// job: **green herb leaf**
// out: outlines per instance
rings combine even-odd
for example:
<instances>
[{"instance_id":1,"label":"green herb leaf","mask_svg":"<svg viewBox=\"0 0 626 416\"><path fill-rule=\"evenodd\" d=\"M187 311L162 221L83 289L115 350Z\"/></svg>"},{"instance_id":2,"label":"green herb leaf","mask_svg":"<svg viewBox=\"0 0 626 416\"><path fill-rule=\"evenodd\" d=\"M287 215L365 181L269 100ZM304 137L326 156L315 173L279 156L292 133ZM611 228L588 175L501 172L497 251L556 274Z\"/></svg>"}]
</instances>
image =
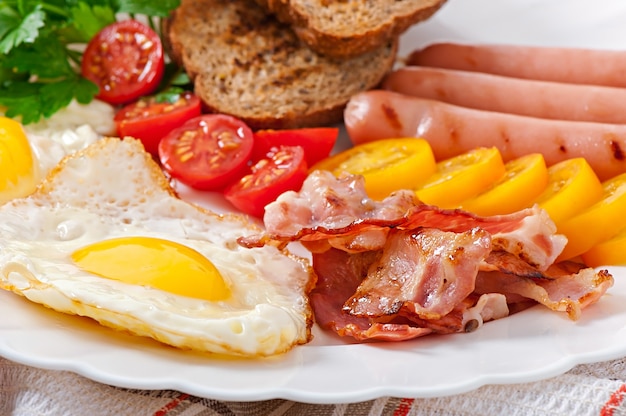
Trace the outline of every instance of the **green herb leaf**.
<instances>
[{"instance_id":1,"label":"green herb leaf","mask_svg":"<svg viewBox=\"0 0 626 416\"><path fill-rule=\"evenodd\" d=\"M0 40L4 38L8 33L18 27L20 22L21 18L18 13L7 5L2 5L0 8Z\"/></svg>"},{"instance_id":2,"label":"green herb leaf","mask_svg":"<svg viewBox=\"0 0 626 416\"><path fill-rule=\"evenodd\" d=\"M29 83L23 82L21 83L9 83L4 87L0 89L0 105L7 107L6 116L11 117L21 117L21 123L28 124L40 120L42 113L42 106L40 98L40 89L43 84L35 83Z\"/></svg>"},{"instance_id":3,"label":"green herb leaf","mask_svg":"<svg viewBox=\"0 0 626 416\"><path fill-rule=\"evenodd\" d=\"M183 71L179 72L172 78L170 82L172 85L183 86L189 86L193 83L192 82L187 73Z\"/></svg>"},{"instance_id":4,"label":"green herb leaf","mask_svg":"<svg viewBox=\"0 0 626 416\"><path fill-rule=\"evenodd\" d=\"M81 36L83 41L86 42L90 39L104 27L114 22L115 22L115 14L112 8L97 5L91 6L87 3L80 1L75 8L74 6L70 11L73 22L73 27Z\"/></svg>"},{"instance_id":5,"label":"green herb leaf","mask_svg":"<svg viewBox=\"0 0 626 416\"><path fill-rule=\"evenodd\" d=\"M92 101L93 97L97 94L99 90L97 85L83 77L79 77L74 80L75 88L73 93L78 103L83 104L87 104Z\"/></svg>"},{"instance_id":6,"label":"green herb leaf","mask_svg":"<svg viewBox=\"0 0 626 416\"><path fill-rule=\"evenodd\" d=\"M170 11L179 6L181 0L164 0L160 1L146 0L118 0L116 1L118 12L133 14L140 14L158 17L166 17L169 15Z\"/></svg>"},{"instance_id":7,"label":"green herb leaf","mask_svg":"<svg viewBox=\"0 0 626 416\"><path fill-rule=\"evenodd\" d=\"M86 79L79 77L74 77L58 82L45 84L40 88L42 108L41 112L44 117L48 118L62 108L66 107L74 98L81 104L85 104L92 100L93 96L98 93L98 87Z\"/></svg>"},{"instance_id":8,"label":"green herb leaf","mask_svg":"<svg viewBox=\"0 0 626 416\"><path fill-rule=\"evenodd\" d=\"M172 104L177 102L180 98L180 95L185 91L181 88L175 87L171 87L154 95L154 99L156 103L168 103Z\"/></svg>"},{"instance_id":9,"label":"green herb leaf","mask_svg":"<svg viewBox=\"0 0 626 416\"><path fill-rule=\"evenodd\" d=\"M76 74L75 70L71 67L66 54L65 46L59 42L58 38L52 34L48 34L39 37L36 42L28 47L23 47L15 50L5 58L3 66L11 68L15 71L37 76L46 79L54 79L59 77L72 76Z\"/></svg>"},{"instance_id":10,"label":"green herb leaf","mask_svg":"<svg viewBox=\"0 0 626 416\"><path fill-rule=\"evenodd\" d=\"M79 76L52 83L29 82L31 83L20 82L10 83L0 89L0 104L7 107L6 116L11 117L21 116L21 122L27 124L39 121L43 117L47 118L66 106L74 99L83 104L90 102L98 91L98 86Z\"/></svg>"},{"instance_id":11,"label":"green herb leaf","mask_svg":"<svg viewBox=\"0 0 626 416\"><path fill-rule=\"evenodd\" d=\"M20 23L19 15L7 7L3 7L0 19L0 27L7 23L7 30L3 29L4 33L0 41L0 53L6 54L16 47L24 43L33 43L39 34L39 29L45 25L45 14L41 9L37 8L23 18ZM9 17L13 17L13 22L7 21Z\"/></svg>"},{"instance_id":12,"label":"green herb leaf","mask_svg":"<svg viewBox=\"0 0 626 416\"><path fill-rule=\"evenodd\" d=\"M99 91L97 86L80 75L81 50L98 31L115 21L118 13L145 15L152 24L154 17L164 17L180 4L179 0L0 0L0 105L6 107L6 116L19 118L26 124L48 117L67 105L74 99L83 104L89 103Z\"/></svg>"}]
</instances>

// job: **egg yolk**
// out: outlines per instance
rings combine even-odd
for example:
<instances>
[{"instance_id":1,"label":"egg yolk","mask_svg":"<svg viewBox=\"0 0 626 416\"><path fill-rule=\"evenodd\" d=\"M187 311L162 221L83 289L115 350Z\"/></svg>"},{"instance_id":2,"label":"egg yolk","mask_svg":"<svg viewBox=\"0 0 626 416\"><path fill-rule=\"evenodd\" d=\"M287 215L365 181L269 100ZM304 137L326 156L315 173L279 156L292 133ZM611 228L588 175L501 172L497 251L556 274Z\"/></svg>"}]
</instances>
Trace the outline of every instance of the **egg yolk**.
<instances>
[{"instance_id":1,"label":"egg yolk","mask_svg":"<svg viewBox=\"0 0 626 416\"><path fill-rule=\"evenodd\" d=\"M230 296L230 291L223 278L211 261L195 250L180 244L168 240L144 237L126 237L101 241L84 247L74 252L71 257L76 264L84 270L97 275L131 284L147 286L179 295L212 301L223 300Z\"/></svg>"},{"instance_id":2,"label":"egg yolk","mask_svg":"<svg viewBox=\"0 0 626 416\"><path fill-rule=\"evenodd\" d=\"M14 198L26 196L33 192L36 186L36 177L34 158L28 140L20 123L7 117L0 117L0 203L6 202Z\"/></svg>"}]
</instances>

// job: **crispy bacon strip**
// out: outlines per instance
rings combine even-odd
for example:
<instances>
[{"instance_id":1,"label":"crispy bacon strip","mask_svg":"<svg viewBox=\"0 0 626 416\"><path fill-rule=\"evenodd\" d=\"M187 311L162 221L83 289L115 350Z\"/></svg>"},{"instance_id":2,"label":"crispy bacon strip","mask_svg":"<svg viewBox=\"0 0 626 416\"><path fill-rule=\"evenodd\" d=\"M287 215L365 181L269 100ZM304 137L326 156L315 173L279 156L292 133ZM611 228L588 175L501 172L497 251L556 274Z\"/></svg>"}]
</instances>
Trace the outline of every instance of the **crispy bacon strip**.
<instances>
[{"instance_id":1,"label":"crispy bacon strip","mask_svg":"<svg viewBox=\"0 0 626 416\"><path fill-rule=\"evenodd\" d=\"M395 223L402 220L407 211L419 203L415 193L407 190L394 193L382 201L375 201L367 196L364 185L364 177L357 175L348 175L338 178L328 171L315 171L309 175L298 192L287 192L278 197L276 201L266 206L264 221L267 234L275 241L305 241L326 239L330 236L337 237L353 235L356 227L361 232L372 229L391 226Z\"/></svg>"},{"instance_id":2,"label":"crispy bacon strip","mask_svg":"<svg viewBox=\"0 0 626 416\"><path fill-rule=\"evenodd\" d=\"M362 280L366 275L371 264L375 262L381 254L380 252L368 252L352 254L336 249L331 249L320 254L313 253L313 264L315 272L319 277L316 286L309 295L311 303L318 325L324 328L332 330L341 336L350 336L360 341L371 340L401 341L429 334L432 330L425 328L413 327L406 324L396 324L375 322L367 318L353 316L343 312L343 304L355 291Z\"/></svg>"},{"instance_id":3,"label":"crispy bacon strip","mask_svg":"<svg viewBox=\"0 0 626 416\"><path fill-rule=\"evenodd\" d=\"M480 217L461 210L446 210L419 202L412 191L398 191L382 201L374 201L366 195L362 176L348 175L338 179L327 171L315 171L306 179L300 192L287 192L266 207L264 219L266 230L265 235L242 238L238 242L245 247L257 247L266 244L284 245L292 241L301 241L311 252L321 252L331 247L353 252L381 249L391 228L405 229L432 228L455 232L464 232L479 227L491 233L493 248L503 250L515 255L524 261L542 270L551 265L564 248L566 241L564 236L555 234L556 228L546 212L537 207L530 208L508 215Z\"/></svg>"},{"instance_id":4,"label":"crispy bacon strip","mask_svg":"<svg viewBox=\"0 0 626 416\"><path fill-rule=\"evenodd\" d=\"M563 235L556 234L556 227L546 211L536 206L510 214L487 217L480 217L461 210L443 210L432 206L422 205L415 208L408 217L407 223L401 225L402 228L431 227L447 231L462 232L472 228L479 227L492 234L492 241L493 249L509 252L525 262L542 270L547 269L562 251L567 241Z\"/></svg>"},{"instance_id":5,"label":"crispy bacon strip","mask_svg":"<svg viewBox=\"0 0 626 416\"><path fill-rule=\"evenodd\" d=\"M367 276L362 280L353 296L346 301L344 310L354 316L374 317L397 314L403 306L422 319L440 319L473 292L480 262L488 255L491 249L491 236L485 231L478 228L462 233L447 232L432 228L412 231L396 230L390 233L380 258L370 266Z\"/></svg>"},{"instance_id":6,"label":"crispy bacon strip","mask_svg":"<svg viewBox=\"0 0 626 416\"><path fill-rule=\"evenodd\" d=\"M344 301L353 294L368 271L380 261L381 252L349 253L336 249L332 249L322 253L313 253L314 270L318 276L317 285L310 294L310 298L317 322L321 327L331 330L341 336L351 337L358 341L401 341L416 338L433 333L444 334L476 330L484 322L509 315L504 296L497 294L465 297L447 314L436 319L424 319L416 315L407 308L401 308L396 314L374 317L362 317L351 315L343 309Z\"/></svg>"},{"instance_id":7,"label":"crispy bacon strip","mask_svg":"<svg viewBox=\"0 0 626 416\"><path fill-rule=\"evenodd\" d=\"M577 272L559 274L560 268L556 265L557 271L549 271L547 277L541 278L535 278L500 272L480 272L476 279L476 293L501 293L505 295L509 303L518 302L524 298L533 300L555 311L565 312L571 320L578 320L583 309L598 300L613 284L613 279L606 269L597 272L593 269L582 267Z\"/></svg>"},{"instance_id":8,"label":"crispy bacon strip","mask_svg":"<svg viewBox=\"0 0 626 416\"><path fill-rule=\"evenodd\" d=\"M238 243L248 248L271 244L282 246L298 240L312 252L312 264L319 280L310 297L318 324L343 336L350 336L359 341L372 340L400 341L434 333L443 334L477 329L486 321L500 318L538 302L555 311L563 311L572 319L578 319L583 308L599 299L614 282L607 270L598 272L572 263L553 264L566 243L545 211L536 206L509 215L482 217L460 210L444 210L419 202L412 191L399 191L381 202L367 198L361 176L348 176L338 179L328 172L317 171L311 174L299 192L288 192L266 207L264 235L241 238Z\"/></svg>"}]
</instances>

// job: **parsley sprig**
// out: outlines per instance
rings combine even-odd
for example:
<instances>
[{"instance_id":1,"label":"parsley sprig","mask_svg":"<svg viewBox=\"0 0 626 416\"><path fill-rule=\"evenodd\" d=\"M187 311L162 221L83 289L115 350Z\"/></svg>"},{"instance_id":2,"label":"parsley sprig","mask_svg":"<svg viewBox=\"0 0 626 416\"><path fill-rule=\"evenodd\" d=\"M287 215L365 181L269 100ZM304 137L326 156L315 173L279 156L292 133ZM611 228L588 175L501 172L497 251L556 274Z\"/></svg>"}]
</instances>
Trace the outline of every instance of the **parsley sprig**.
<instances>
[{"instance_id":1,"label":"parsley sprig","mask_svg":"<svg viewBox=\"0 0 626 416\"><path fill-rule=\"evenodd\" d=\"M102 28L112 23L121 15L144 15L152 25L155 18L165 17L180 4L180 0L49 0L45 1L25 0L0 0L0 106L4 106L7 117L20 117L24 125L50 116L66 106L74 99L80 103L89 103L98 92L97 86L80 75L81 48Z\"/></svg>"}]
</instances>

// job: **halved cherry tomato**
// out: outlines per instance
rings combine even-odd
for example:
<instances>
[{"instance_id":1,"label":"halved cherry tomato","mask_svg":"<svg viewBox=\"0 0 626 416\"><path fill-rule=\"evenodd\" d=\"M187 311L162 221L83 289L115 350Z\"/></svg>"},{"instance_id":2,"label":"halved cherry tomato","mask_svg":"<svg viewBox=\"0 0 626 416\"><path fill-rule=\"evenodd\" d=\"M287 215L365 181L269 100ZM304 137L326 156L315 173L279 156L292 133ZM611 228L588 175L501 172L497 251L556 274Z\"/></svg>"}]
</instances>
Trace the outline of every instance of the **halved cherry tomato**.
<instances>
[{"instance_id":1,"label":"halved cherry tomato","mask_svg":"<svg viewBox=\"0 0 626 416\"><path fill-rule=\"evenodd\" d=\"M548 184L545 189L535 202L542 208L546 210L558 228L562 223L596 202L602 197L603 192L601 183L597 176L588 163L584 158L571 158L548 167Z\"/></svg>"},{"instance_id":2,"label":"halved cherry tomato","mask_svg":"<svg viewBox=\"0 0 626 416\"><path fill-rule=\"evenodd\" d=\"M262 159L273 149L282 146L301 146L304 150L307 165L311 166L321 160L329 156L335 144L339 134L339 129L335 127L320 127L316 128L307 128L283 130L259 130L254 133L255 142L254 146L252 159L255 161Z\"/></svg>"},{"instance_id":3,"label":"halved cherry tomato","mask_svg":"<svg viewBox=\"0 0 626 416\"><path fill-rule=\"evenodd\" d=\"M81 65L81 72L83 76L96 84L99 88L98 98L111 104L124 104L137 99L143 95L148 95L156 89L164 73L164 55L162 43L158 35L147 26L135 20L130 19L113 23L105 27L90 40L83 55Z\"/></svg>"},{"instance_id":4,"label":"halved cherry tomato","mask_svg":"<svg viewBox=\"0 0 626 416\"><path fill-rule=\"evenodd\" d=\"M164 168L171 176L196 189L207 190L219 190L240 178L246 171L248 162L252 153L253 141L252 131L244 122L232 116L221 114L207 114L189 120L179 127L174 129L161 140L158 147L159 158Z\"/></svg>"},{"instance_id":5,"label":"halved cherry tomato","mask_svg":"<svg viewBox=\"0 0 626 416\"><path fill-rule=\"evenodd\" d=\"M585 264L591 267L596 267L608 265L626 265L626 228L624 228L615 236L607 240L596 245L586 252L581 255L581 258Z\"/></svg>"},{"instance_id":6,"label":"halved cherry tomato","mask_svg":"<svg viewBox=\"0 0 626 416\"><path fill-rule=\"evenodd\" d=\"M425 203L434 205L444 208L456 208L464 201L477 195L489 188L494 183L502 178L505 173L505 167L500 153L496 147L490 148L478 148L454 157L438 162L436 172L420 187L416 191L418 198Z\"/></svg>"},{"instance_id":7,"label":"halved cherry tomato","mask_svg":"<svg viewBox=\"0 0 626 416\"><path fill-rule=\"evenodd\" d=\"M338 176L343 172L362 175L365 179L365 188L368 195L373 199L382 200L392 192L401 189L415 189L423 183L435 172L436 164L432 150L428 142L424 139L406 138L396 138L373 141L355 146L321 161L312 167L311 170L327 170Z\"/></svg>"},{"instance_id":8,"label":"halved cherry tomato","mask_svg":"<svg viewBox=\"0 0 626 416\"><path fill-rule=\"evenodd\" d=\"M558 226L558 232L563 234L568 238L568 242L563 251L557 260L563 260L572 258L586 252L594 246L615 236L622 228L626 227L626 189L626 174L622 174L602 183L603 195L599 201L589 207Z\"/></svg>"},{"instance_id":9,"label":"halved cherry tomato","mask_svg":"<svg viewBox=\"0 0 626 416\"><path fill-rule=\"evenodd\" d=\"M187 91L167 97L164 102L153 96L141 98L137 101L122 108L114 117L119 137L131 136L141 140L146 150L154 156L158 156L158 144L165 135L188 120L201 115L201 101L195 94Z\"/></svg>"},{"instance_id":10,"label":"halved cherry tomato","mask_svg":"<svg viewBox=\"0 0 626 416\"><path fill-rule=\"evenodd\" d=\"M251 173L245 176L227 188L224 192L225 198L241 211L250 215L261 218L264 214L266 204L274 201L284 192L292 190L299 190L308 174L308 169L304 155L304 150L298 146L283 146L269 153L267 157L256 163L251 169Z\"/></svg>"},{"instance_id":11,"label":"halved cherry tomato","mask_svg":"<svg viewBox=\"0 0 626 416\"><path fill-rule=\"evenodd\" d=\"M461 204L461 208L483 216L509 214L529 206L541 193L548 184L548 170L542 154L537 153L524 156L510 161L505 164L505 175L498 181L493 184L489 189L475 197L465 201Z\"/></svg>"}]
</instances>

